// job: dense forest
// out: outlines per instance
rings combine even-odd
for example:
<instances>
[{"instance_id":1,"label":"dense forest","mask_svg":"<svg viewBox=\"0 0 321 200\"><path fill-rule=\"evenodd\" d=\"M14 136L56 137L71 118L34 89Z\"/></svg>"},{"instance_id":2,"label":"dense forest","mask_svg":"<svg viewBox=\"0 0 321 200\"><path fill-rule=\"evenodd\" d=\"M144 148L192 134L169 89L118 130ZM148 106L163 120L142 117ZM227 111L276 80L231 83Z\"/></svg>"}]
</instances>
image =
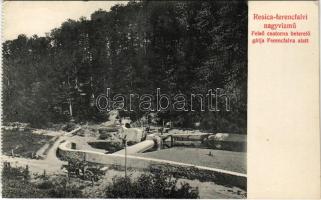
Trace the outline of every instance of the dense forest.
<instances>
[{"instance_id":1,"label":"dense forest","mask_svg":"<svg viewBox=\"0 0 321 200\"><path fill-rule=\"evenodd\" d=\"M247 6L246 2L236 0L232 1L131 1L126 5L114 5L110 11L98 10L91 15L90 19L82 18L78 20L67 20L58 28L54 29L44 37L19 35L17 39L3 42L3 122L17 121L30 123L33 127L43 127L48 126L52 123L67 122L73 117L77 122L86 121L96 122L106 120L106 113L99 112L95 105L95 99L98 95L106 92L106 88L112 88L112 92L126 94L130 93L147 94L154 94L157 87L169 95L206 93L209 89L222 88L231 96L231 111L213 112L173 112L169 111L157 113L160 121L172 121L174 125L187 128L196 122L201 122L201 128L214 131L234 132L246 134L247 108ZM148 113L134 109L134 112L123 112L123 116L128 115L135 121Z\"/></svg>"}]
</instances>

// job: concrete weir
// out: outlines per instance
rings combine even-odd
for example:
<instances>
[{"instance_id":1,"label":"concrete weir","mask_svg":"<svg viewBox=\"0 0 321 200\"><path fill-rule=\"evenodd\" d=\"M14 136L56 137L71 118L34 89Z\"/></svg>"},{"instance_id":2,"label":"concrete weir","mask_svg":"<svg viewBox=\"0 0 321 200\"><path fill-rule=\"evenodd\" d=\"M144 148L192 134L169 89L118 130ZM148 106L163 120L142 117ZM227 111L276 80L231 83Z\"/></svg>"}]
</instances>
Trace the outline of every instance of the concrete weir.
<instances>
[{"instance_id":1,"label":"concrete weir","mask_svg":"<svg viewBox=\"0 0 321 200\"><path fill-rule=\"evenodd\" d=\"M153 148L156 144L158 150L159 149L160 149L161 142L161 138L158 136L154 134L151 134L147 136L145 141L140 142L134 145L127 147L127 155L138 153L142 153L148 150ZM124 155L125 153L125 149L122 149L122 150L115 152L112 154L117 154Z\"/></svg>"},{"instance_id":2,"label":"concrete weir","mask_svg":"<svg viewBox=\"0 0 321 200\"><path fill-rule=\"evenodd\" d=\"M127 147L127 154L131 154L140 153L144 152L154 147L155 144L153 140L146 140L144 141L143 141L134 145ZM125 154L125 149L123 149L114 153L112 154L121 154L121 155Z\"/></svg>"}]
</instances>

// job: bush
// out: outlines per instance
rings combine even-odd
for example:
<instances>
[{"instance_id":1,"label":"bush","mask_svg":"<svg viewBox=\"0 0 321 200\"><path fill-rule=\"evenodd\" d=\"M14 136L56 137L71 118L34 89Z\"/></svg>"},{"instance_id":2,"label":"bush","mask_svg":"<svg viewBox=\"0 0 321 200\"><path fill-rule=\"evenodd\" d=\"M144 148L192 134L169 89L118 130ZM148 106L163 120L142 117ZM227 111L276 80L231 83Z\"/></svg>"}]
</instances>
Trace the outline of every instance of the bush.
<instances>
[{"instance_id":1,"label":"bush","mask_svg":"<svg viewBox=\"0 0 321 200\"><path fill-rule=\"evenodd\" d=\"M62 128L63 131L69 132L77 128L77 125L75 123L71 122L68 123L64 126Z\"/></svg>"},{"instance_id":2,"label":"bush","mask_svg":"<svg viewBox=\"0 0 321 200\"><path fill-rule=\"evenodd\" d=\"M43 185L42 183L42 187L47 187L51 185L53 186L47 191L47 193L48 197L53 198L82 198L83 196L82 192L78 187L74 185L68 184L68 180L66 178L59 180L60 179L55 179L50 183L47 182L49 181L45 181Z\"/></svg>"},{"instance_id":3,"label":"bush","mask_svg":"<svg viewBox=\"0 0 321 200\"><path fill-rule=\"evenodd\" d=\"M84 198L82 191L80 190L80 186L76 186L68 183L68 179L64 177L63 178L55 177L50 180L43 180L39 183L30 182L30 175L28 167L22 168L24 167L11 167L9 163L4 162L4 166L2 172L2 196L6 198Z\"/></svg>"},{"instance_id":4,"label":"bush","mask_svg":"<svg viewBox=\"0 0 321 200\"><path fill-rule=\"evenodd\" d=\"M27 164L25 168L21 167L11 167L11 164L9 162L5 162L3 163L2 178L5 179L23 180L29 180L30 178L30 173L28 165Z\"/></svg>"},{"instance_id":5,"label":"bush","mask_svg":"<svg viewBox=\"0 0 321 200\"><path fill-rule=\"evenodd\" d=\"M163 173L157 174L144 174L139 177L135 180L133 180L129 177L114 177L111 185L107 186L105 193L105 198L185 198L183 199L199 198L199 193L198 188L193 188L187 183L182 183L180 187L177 187L177 179L175 179L171 176Z\"/></svg>"},{"instance_id":6,"label":"bush","mask_svg":"<svg viewBox=\"0 0 321 200\"><path fill-rule=\"evenodd\" d=\"M46 197L44 193L40 190L39 190L32 184L24 182L20 180L10 179L3 179L2 182L2 197L5 198L42 198Z\"/></svg>"}]
</instances>

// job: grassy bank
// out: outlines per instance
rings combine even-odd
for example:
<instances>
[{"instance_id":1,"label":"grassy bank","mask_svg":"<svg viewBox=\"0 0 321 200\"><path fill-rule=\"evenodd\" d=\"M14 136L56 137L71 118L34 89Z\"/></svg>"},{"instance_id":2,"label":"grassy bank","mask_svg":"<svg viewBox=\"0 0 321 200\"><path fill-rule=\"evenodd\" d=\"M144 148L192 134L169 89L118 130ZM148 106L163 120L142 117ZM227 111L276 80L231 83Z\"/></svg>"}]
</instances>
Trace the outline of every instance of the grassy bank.
<instances>
[{"instance_id":1,"label":"grassy bank","mask_svg":"<svg viewBox=\"0 0 321 200\"><path fill-rule=\"evenodd\" d=\"M5 155L12 155L12 153L16 156L21 157L30 158L34 157L36 152L52 138L52 136L43 135L39 134L33 133L29 130L22 131L14 130L3 130L2 133L2 153Z\"/></svg>"}]
</instances>

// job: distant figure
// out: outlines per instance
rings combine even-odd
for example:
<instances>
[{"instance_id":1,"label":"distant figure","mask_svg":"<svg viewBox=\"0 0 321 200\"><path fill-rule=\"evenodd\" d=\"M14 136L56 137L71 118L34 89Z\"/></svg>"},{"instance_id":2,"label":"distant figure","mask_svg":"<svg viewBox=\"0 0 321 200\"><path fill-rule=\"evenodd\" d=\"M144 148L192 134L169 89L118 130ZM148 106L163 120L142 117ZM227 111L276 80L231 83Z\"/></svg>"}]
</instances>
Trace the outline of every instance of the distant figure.
<instances>
[{"instance_id":1,"label":"distant figure","mask_svg":"<svg viewBox=\"0 0 321 200\"><path fill-rule=\"evenodd\" d=\"M160 128L159 130L161 134L162 136L163 134L163 130L164 132L163 128Z\"/></svg>"},{"instance_id":2,"label":"distant figure","mask_svg":"<svg viewBox=\"0 0 321 200\"><path fill-rule=\"evenodd\" d=\"M172 122L170 122L172 121L168 122L165 124L166 128L172 128Z\"/></svg>"},{"instance_id":3,"label":"distant figure","mask_svg":"<svg viewBox=\"0 0 321 200\"><path fill-rule=\"evenodd\" d=\"M197 122L195 123L194 124L195 127L200 127L200 122Z\"/></svg>"},{"instance_id":4,"label":"distant figure","mask_svg":"<svg viewBox=\"0 0 321 200\"><path fill-rule=\"evenodd\" d=\"M127 128L131 128L131 125L129 123L125 123L125 127Z\"/></svg>"},{"instance_id":5,"label":"distant figure","mask_svg":"<svg viewBox=\"0 0 321 200\"><path fill-rule=\"evenodd\" d=\"M146 129L146 133L147 131L149 134L150 130L150 127L146 127L145 131Z\"/></svg>"}]
</instances>

